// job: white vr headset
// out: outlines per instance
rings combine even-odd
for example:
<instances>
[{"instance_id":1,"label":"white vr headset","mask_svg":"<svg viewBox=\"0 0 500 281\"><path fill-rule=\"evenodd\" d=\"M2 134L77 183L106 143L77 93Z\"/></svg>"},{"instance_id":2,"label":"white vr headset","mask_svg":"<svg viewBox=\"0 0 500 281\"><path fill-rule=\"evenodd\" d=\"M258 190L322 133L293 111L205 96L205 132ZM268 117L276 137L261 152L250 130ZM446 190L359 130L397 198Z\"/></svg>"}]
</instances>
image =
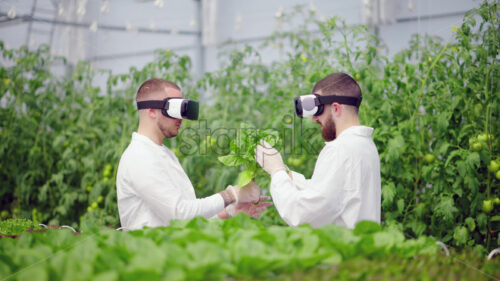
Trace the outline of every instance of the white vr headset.
<instances>
[{"instance_id":1,"label":"white vr headset","mask_svg":"<svg viewBox=\"0 0 500 281\"><path fill-rule=\"evenodd\" d=\"M330 104L336 102L341 104L350 105L354 106L359 107L361 103L361 98L350 97L344 96L337 96L333 95L329 96L322 96L315 94L309 94L297 97L294 99L296 112L297 116L302 117L300 118L318 116L322 114L324 110L324 104Z\"/></svg>"},{"instance_id":2,"label":"white vr headset","mask_svg":"<svg viewBox=\"0 0 500 281\"><path fill-rule=\"evenodd\" d=\"M155 109L161 109L164 116L172 118L179 119L198 120L199 106L198 102L187 99L181 98L167 98L163 100L153 100L143 101L137 102L137 106L138 110L150 108Z\"/></svg>"}]
</instances>

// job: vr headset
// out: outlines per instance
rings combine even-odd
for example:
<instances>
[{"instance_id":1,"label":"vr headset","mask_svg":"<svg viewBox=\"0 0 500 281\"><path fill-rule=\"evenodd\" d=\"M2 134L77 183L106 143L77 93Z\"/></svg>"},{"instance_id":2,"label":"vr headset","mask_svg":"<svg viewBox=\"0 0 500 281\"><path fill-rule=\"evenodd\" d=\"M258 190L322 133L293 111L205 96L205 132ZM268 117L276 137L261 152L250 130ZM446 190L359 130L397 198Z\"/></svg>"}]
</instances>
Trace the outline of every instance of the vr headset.
<instances>
[{"instance_id":1,"label":"vr headset","mask_svg":"<svg viewBox=\"0 0 500 281\"><path fill-rule=\"evenodd\" d=\"M198 102L187 99L181 98L167 98L163 100L153 100L143 101L137 102L137 106L138 110L150 108L155 109L161 109L164 116L172 118L179 119L198 120L199 106Z\"/></svg>"},{"instance_id":2,"label":"vr headset","mask_svg":"<svg viewBox=\"0 0 500 281\"><path fill-rule=\"evenodd\" d=\"M300 118L318 116L323 113L325 104L330 104L334 102L359 107L361 103L361 98L357 98L344 96L322 96L315 94L309 94L297 97L294 99L295 105L296 113Z\"/></svg>"}]
</instances>

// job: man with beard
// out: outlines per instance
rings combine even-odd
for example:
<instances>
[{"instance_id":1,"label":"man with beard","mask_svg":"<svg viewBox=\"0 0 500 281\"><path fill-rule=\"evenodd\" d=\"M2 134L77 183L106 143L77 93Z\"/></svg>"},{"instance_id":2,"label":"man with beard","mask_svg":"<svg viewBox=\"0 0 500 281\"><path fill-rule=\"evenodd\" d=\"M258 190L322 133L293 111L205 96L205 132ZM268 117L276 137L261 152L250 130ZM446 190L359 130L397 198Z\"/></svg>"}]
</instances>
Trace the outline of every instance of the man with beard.
<instances>
[{"instance_id":1,"label":"man with beard","mask_svg":"<svg viewBox=\"0 0 500 281\"><path fill-rule=\"evenodd\" d=\"M128 230L139 229L145 226L151 227L168 226L171 219L189 219L199 216L207 218L215 217L224 218L232 217L239 212L244 212L256 218L272 202L258 202L269 198L260 195L260 188L254 182L242 188L230 186L221 192L205 198L197 199L191 182L180 164L178 159L174 153L162 143L165 138L171 138L177 135L183 119L197 120L198 111L198 103L183 98L180 88L174 83L163 79L150 79L142 84L139 88L136 97L137 104L139 111L139 124L138 131L133 133L131 142L121 157L116 178L119 215L122 227Z\"/></svg>"},{"instance_id":2,"label":"man with beard","mask_svg":"<svg viewBox=\"0 0 500 281\"><path fill-rule=\"evenodd\" d=\"M281 217L291 226L296 226L307 223L314 227L318 227L327 224L334 224L354 228L357 222L364 220L374 221L380 223L381 205L381 185L379 156L375 145L371 137L374 128L361 126L358 116L358 110L362 96L360 88L356 82L349 75L342 73L334 73L317 82L312 91L313 95L301 96L296 101L299 116L308 114L322 127L322 135L326 142L318 157L313 174L311 179L307 179L302 175L293 171L287 175L280 153L264 141L256 149L256 160L271 177L271 185L270 190L273 201Z\"/></svg>"}]
</instances>

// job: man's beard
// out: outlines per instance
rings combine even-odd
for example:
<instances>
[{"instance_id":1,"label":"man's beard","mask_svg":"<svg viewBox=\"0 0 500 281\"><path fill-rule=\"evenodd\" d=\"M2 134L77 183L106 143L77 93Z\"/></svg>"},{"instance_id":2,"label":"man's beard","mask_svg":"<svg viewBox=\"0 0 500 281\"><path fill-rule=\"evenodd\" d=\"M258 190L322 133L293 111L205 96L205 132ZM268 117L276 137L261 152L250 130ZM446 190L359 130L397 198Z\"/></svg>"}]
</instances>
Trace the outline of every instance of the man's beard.
<instances>
[{"instance_id":1,"label":"man's beard","mask_svg":"<svg viewBox=\"0 0 500 281\"><path fill-rule=\"evenodd\" d=\"M331 118L327 118L324 125L322 127L322 136L325 141L331 141L335 140L336 136L336 130L335 123Z\"/></svg>"}]
</instances>

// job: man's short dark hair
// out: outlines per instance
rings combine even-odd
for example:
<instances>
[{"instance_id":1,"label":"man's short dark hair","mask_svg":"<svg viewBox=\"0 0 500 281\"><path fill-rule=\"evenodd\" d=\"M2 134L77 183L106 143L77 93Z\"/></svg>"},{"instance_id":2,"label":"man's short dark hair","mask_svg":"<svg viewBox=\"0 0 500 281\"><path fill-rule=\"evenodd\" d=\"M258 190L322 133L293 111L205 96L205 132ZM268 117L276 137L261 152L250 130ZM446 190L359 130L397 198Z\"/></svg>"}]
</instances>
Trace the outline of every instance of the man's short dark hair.
<instances>
[{"instance_id":1,"label":"man's short dark hair","mask_svg":"<svg viewBox=\"0 0 500 281\"><path fill-rule=\"evenodd\" d=\"M361 89L357 83L352 77L347 74L343 73L332 73L315 84L313 89L313 93L318 94L324 96L331 95L346 96L358 98L362 97Z\"/></svg>"},{"instance_id":2,"label":"man's short dark hair","mask_svg":"<svg viewBox=\"0 0 500 281\"><path fill-rule=\"evenodd\" d=\"M164 91L168 88L172 88L176 89L180 91L181 90L179 86L173 82L163 79L157 78L153 78L144 82L139 88L137 92L136 99L136 101L142 101L150 99L152 95L156 92L160 91Z\"/></svg>"},{"instance_id":3,"label":"man's short dark hair","mask_svg":"<svg viewBox=\"0 0 500 281\"><path fill-rule=\"evenodd\" d=\"M353 97L358 98L362 98L362 93L360 88L356 81L352 77L347 74L343 73L332 73L316 83L313 89L312 93L324 96L332 95ZM357 113L359 109L358 107L355 107L355 112Z\"/></svg>"}]
</instances>

